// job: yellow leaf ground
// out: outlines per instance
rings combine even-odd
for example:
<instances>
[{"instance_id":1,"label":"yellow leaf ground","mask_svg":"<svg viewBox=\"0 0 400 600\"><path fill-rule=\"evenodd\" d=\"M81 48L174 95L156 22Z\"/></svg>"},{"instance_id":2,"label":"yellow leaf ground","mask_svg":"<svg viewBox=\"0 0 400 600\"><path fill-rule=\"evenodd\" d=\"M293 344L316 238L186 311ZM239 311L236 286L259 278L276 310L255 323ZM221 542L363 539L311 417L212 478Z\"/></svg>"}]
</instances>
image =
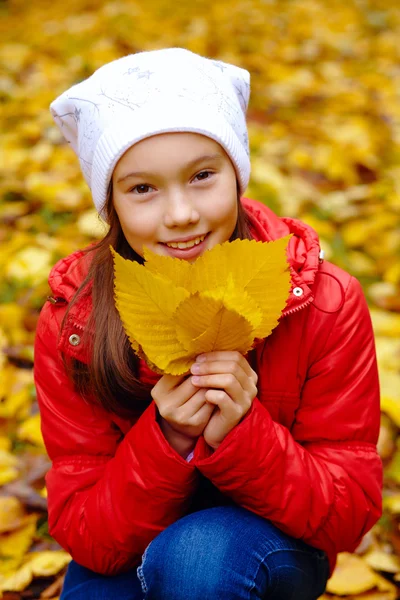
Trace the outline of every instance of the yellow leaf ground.
<instances>
[{"instance_id":1,"label":"yellow leaf ground","mask_svg":"<svg viewBox=\"0 0 400 600\"><path fill-rule=\"evenodd\" d=\"M46 279L50 264L101 235L102 225L94 215L91 200L74 157L53 125L48 106L54 97L104 63L129 52L169 46L180 46L241 65L252 72L252 95L249 114L253 169L248 194L265 202L278 213L303 219L317 230L328 258L360 278L373 312L380 372L384 390L380 451L386 468L384 517L363 542L357 559L344 555L323 599L392 600L398 593L388 579L400 580L394 555L400 551L399 523L400 449L399 347L400 319L400 76L399 65L400 13L398 0L330 0L328 13L326 0L256 0L182 1L171 6L170 0L123 0L116 2L77 0L63 2L10 0L2 4L0 24L0 79L2 144L7 166L0 180L0 472L1 495L11 500L0 504L0 551L16 550L1 564L12 571L0 574L1 587L31 588L41 571L31 551L56 553L59 549L46 532L43 476L48 465L43 449L32 380L33 342L38 312L48 292ZM49 573L64 573L66 558L49 562L47 554L42 556ZM56 581L53 597L58 596L60 583Z\"/></svg>"}]
</instances>

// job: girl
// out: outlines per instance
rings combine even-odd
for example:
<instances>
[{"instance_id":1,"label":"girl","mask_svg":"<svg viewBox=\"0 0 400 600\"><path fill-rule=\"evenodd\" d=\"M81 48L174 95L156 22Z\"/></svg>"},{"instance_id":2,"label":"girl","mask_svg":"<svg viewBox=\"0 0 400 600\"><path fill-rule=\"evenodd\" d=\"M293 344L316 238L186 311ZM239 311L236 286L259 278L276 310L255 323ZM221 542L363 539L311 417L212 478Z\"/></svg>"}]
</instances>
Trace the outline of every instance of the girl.
<instances>
[{"instance_id":1,"label":"girl","mask_svg":"<svg viewBox=\"0 0 400 600\"><path fill-rule=\"evenodd\" d=\"M358 281L323 259L316 232L298 220L278 217L262 204L241 197L248 183L250 168L245 115L249 97L249 72L178 48L129 55L103 67L59 97L50 107L56 122L78 156L97 209L111 227L103 240L58 262L49 278L52 293L40 314L35 351L35 374L44 440L53 465L47 476L50 533L72 556L60 599L205 600L225 599L316 600L323 592L339 551L353 551L381 513L381 463L376 451L380 412L376 361L370 316ZM290 297L276 330L245 357L236 352L214 352L199 356L186 377L158 376L133 354L114 305L111 245L124 257L143 263L143 247L164 255L192 261L214 245L240 237L268 242L284 236L293 233L287 250L292 282Z\"/></svg>"}]
</instances>

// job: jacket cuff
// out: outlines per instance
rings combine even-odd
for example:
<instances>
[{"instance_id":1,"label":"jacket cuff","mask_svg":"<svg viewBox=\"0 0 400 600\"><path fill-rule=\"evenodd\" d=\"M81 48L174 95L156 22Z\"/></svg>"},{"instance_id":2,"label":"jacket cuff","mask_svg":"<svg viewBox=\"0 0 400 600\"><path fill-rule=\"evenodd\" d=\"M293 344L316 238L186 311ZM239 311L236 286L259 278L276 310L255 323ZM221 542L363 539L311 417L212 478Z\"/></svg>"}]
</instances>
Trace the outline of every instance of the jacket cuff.
<instances>
[{"instance_id":1,"label":"jacket cuff","mask_svg":"<svg viewBox=\"0 0 400 600\"><path fill-rule=\"evenodd\" d=\"M135 439L135 445L140 444L146 449L146 464L153 462L157 466L157 471L160 471L160 464L164 464L166 469L173 469L174 474L179 478L179 474L186 475L193 474L195 470L193 461L188 462L172 448L165 438L157 421L157 415L156 406L153 401L128 433L127 436Z\"/></svg>"},{"instance_id":2,"label":"jacket cuff","mask_svg":"<svg viewBox=\"0 0 400 600\"><path fill-rule=\"evenodd\" d=\"M208 467L210 467L210 475L213 470L211 467L220 465L223 471L234 465L237 467L238 462L238 458L243 452L244 447L248 447L251 443L259 445L257 440L255 440L256 422L262 419L270 419L272 427L272 420L268 412L262 406L258 399L255 398L250 409L243 420L235 427L230 431L215 451L207 444L202 435L199 439L194 450L194 457L193 461L196 467L205 475L209 473ZM245 456L246 463L249 456Z\"/></svg>"}]
</instances>

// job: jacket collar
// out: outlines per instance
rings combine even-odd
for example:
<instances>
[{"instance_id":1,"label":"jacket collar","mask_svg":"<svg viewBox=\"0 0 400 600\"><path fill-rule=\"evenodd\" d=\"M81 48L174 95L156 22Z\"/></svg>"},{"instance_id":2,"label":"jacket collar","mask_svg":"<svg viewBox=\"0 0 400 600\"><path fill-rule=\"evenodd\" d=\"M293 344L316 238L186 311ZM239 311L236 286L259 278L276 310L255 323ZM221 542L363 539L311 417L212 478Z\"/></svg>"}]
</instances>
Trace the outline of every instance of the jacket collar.
<instances>
[{"instance_id":1,"label":"jacket collar","mask_svg":"<svg viewBox=\"0 0 400 600\"><path fill-rule=\"evenodd\" d=\"M320 262L319 256L320 246L317 234L311 227L296 219L279 217L262 203L248 199L242 199L243 204L250 218L253 235L257 241L270 241L279 239L291 233L293 234L288 246L288 259L290 267L292 286L287 304L282 314L283 317L299 310L313 302L312 287ZM49 277L49 284L52 291L52 301L62 304L69 303L87 273L91 255L81 251L77 251L57 263L53 268ZM59 345L65 351L68 347L68 354L85 361L83 345L73 347L67 342L71 334L83 332L92 307L91 302L90 287L70 311L68 321L63 329Z\"/></svg>"},{"instance_id":2,"label":"jacket collar","mask_svg":"<svg viewBox=\"0 0 400 600\"><path fill-rule=\"evenodd\" d=\"M293 234L289 242L287 253L291 276L291 290L287 304L281 316L286 316L303 308L313 301L312 291L310 287L314 282L320 263L320 245L318 236L314 229L296 218L279 217L264 204L250 199L243 199L243 203L251 220L253 235L257 241L272 241L283 237L289 234Z\"/></svg>"}]
</instances>

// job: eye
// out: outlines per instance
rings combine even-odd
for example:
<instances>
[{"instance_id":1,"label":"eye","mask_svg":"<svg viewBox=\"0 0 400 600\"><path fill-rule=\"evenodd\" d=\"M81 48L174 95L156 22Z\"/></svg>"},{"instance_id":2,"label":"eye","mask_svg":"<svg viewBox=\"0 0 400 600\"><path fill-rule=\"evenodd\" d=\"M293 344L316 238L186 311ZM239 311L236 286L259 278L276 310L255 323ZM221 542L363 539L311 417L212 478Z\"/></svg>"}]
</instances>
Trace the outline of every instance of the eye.
<instances>
[{"instance_id":1,"label":"eye","mask_svg":"<svg viewBox=\"0 0 400 600\"><path fill-rule=\"evenodd\" d=\"M140 195L146 194L150 192L150 190L153 190L154 188L147 184L139 184L135 186L129 191Z\"/></svg>"},{"instance_id":2,"label":"eye","mask_svg":"<svg viewBox=\"0 0 400 600\"><path fill-rule=\"evenodd\" d=\"M197 174L194 178L196 180L202 181L210 178L213 174L211 171L205 170Z\"/></svg>"}]
</instances>

